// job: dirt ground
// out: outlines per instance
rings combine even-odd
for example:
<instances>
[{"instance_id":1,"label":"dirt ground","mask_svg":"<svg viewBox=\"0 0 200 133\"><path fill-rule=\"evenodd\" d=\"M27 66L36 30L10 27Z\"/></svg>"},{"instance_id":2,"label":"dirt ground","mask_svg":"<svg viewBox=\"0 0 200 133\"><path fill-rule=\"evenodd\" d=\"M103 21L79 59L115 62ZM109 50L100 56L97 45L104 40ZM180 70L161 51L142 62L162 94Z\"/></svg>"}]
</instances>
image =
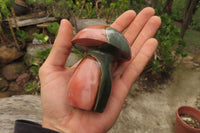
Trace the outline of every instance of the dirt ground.
<instances>
[{"instance_id":1,"label":"dirt ground","mask_svg":"<svg viewBox=\"0 0 200 133\"><path fill-rule=\"evenodd\" d=\"M196 67L197 68L186 67L187 64L182 64L177 67L172 76L170 80L165 83L154 88L152 92L143 91L139 94L135 95L137 89L142 87L136 83L133 86L125 102L123 109L117 122L114 126L108 133L118 133L122 132L127 133L174 133L175 116L175 112L179 106L186 105L192 106L197 108L200 102L197 100L200 95L200 68Z\"/></svg>"}]
</instances>

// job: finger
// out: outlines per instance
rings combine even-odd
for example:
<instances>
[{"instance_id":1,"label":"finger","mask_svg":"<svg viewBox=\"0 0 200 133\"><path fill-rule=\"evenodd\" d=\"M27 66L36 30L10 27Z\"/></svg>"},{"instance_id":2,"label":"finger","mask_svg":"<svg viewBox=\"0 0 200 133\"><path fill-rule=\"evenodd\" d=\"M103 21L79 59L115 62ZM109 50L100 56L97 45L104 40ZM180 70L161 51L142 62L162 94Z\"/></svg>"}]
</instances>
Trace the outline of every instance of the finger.
<instances>
[{"instance_id":1,"label":"finger","mask_svg":"<svg viewBox=\"0 0 200 133\"><path fill-rule=\"evenodd\" d=\"M144 27L143 29L135 41L131 48L132 59L128 62L125 62L119 66L118 65L117 71L115 71L114 75L113 73L114 77L121 76L119 75L123 74L127 67L130 61L132 61L138 53L145 42L147 40L150 38L152 38L156 32L159 27L161 23L161 21L159 17L155 16L154 16L152 17L151 17Z\"/></svg>"},{"instance_id":2,"label":"finger","mask_svg":"<svg viewBox=\"0 0 200 133\"><path fill-rule=\"evenodd\" d=\"M127 28L134 19L136 15L136 14L133 10L129 10L123 13L123 14L119 16L111 26L113 28L119 31L120 32L121 32Z\"/></svg>"},{"instance_id":3,"label":"finger","mask_svg":"<svg viewBox=\"0 0 200 133\"><path fill-rule=\"evenodd\" d=\"M68 56L71 51L71 47L72 47L71 41L73 36L73 30L72 26L69 21L65 20L62 20L60 26L58 33L58 34L55 41L52 49L45 63L50 64L48 65L55 66L64 67Z\"/></svg>"},{"instance_id":4,"label":"finger","mask_svg":"<svg viewBox=\"0 0 200 133\"><path fill-rule=\"evenodd\" d=\"M121 80L123 81L127 88L130 88L132 84L143 70L145 66L148 62L152 56L157 47L158 42L157 41L156 39L152 38L148 40L147 40L135 58L129 65L123 74L122 73Z\"/></svg>"},{"instance_id":5,"label":"finger","mask_svg":"<svg viewBox=\"0 0 200 133\"><path fill-rule=\"evenodd\" d=\"M137 37L140 32L146 23L155 13L154 9L149 7L148 7L146 8L145 8L138 14L134 20L130 25L124 34L125 38L126 38L130 45L132 45L132 44ZM122 20L125 21L127 20Z\"/></svg>"},{"instance_id":6,"label":"finger","mask_svg":"<svg viewBox=\"0 0 200 133\"><path fill-rule=\"evenodd\" d=\"M134 58L140 50L143 45L148 39L153 37L158 29L161 23L161 21L160 17L156 16L152 16L154 17L151 17L145 25L141 32L140 33L137 38L134 42L131 48L132 54L132 58Z\"/></svg>"}]
</instances>

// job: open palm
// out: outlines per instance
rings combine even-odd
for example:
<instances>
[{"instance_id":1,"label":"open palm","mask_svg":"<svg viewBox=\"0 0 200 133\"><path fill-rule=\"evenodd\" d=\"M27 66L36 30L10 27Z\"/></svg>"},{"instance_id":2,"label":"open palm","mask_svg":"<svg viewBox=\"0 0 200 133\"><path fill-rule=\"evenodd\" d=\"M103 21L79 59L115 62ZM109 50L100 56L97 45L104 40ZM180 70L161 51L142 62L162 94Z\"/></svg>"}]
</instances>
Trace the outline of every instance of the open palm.
<instances>
[{"instance_id":1,"label":"open palm","mask_svg":"<svg viewBox=\"0 0 200 133\"><path fill-rule=\"evenodd\" d=\"M122 33L129 43L130 47L131 47L132 57L130 61L124 63L119 66L114 66L113 79L111 95L109 99L108 103L103 113L98 113L85 111L74 108L66 104L66 93L67 85L74 71L75 67L67 68L65 67L65 63L70 52L72 47L71 40L73 36L72 25L66 20L62 20L59 31L51 52L49 56L45 62L40 69L39 73L41 82L41 91L43 110L43 127L55 130L56 131L70 133L102 133L108 131L112 127L120 113L123 103L133 83L142 71L145 66L153 54L157 46L157 41L153 37L159 27L161 22L160 18L154 15L154 10L151 8L144 8L138 15L133 11L131 10L124 13L119 17L116 20L111 26Z\"/></svg>"}]
</instances>

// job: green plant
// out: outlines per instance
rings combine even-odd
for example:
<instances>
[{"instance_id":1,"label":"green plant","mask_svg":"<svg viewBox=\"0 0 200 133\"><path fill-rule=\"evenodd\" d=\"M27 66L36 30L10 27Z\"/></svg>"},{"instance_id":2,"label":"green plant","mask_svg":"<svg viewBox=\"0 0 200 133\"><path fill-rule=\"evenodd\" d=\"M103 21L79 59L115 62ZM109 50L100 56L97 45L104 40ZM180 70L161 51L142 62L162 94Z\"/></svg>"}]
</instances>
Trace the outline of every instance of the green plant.
<instances>
[{"instance_id":1,"label":"green plant","mask_svg":"<svg viewBox=\"0 0 200 133\"><path fill-rule=\"evenodd\" d=\"M130 5L132 9L133 9L137 12L138 12L142 9L143 9L146 3L146 0L136 0L138 1L133 0L131 2L130 0Z\"/></svg>"},{"instance_id":2,"label":"green plant","mask_svg":"<svg viewBox=\"0 0 200 133\"><path fill-rule=\"evenodd\" d=\"M37 2L37 0L25 0L27 4L28 3L29 4L33 4Z\"/></svg>"},{"instance_id":3,"label":"green plant","mask_svg":"<svg viewBox=\"0 0 200 133\"><path fill-rule=\"evenodd\" d=\"M38 78L38 72L40 67L46 59L48 56L51 50L50 48L42 51L36 51L36 59L32 58L31 63L30 72L32 72L32 73L36 78L37 80Z\"/></svg>"},{"instance_id":4,"label":"green plant","mask_svg":"<svg viewBox=\"0 0 200 133\"><path fill-rule=\"evenodd\" d=\"M28 83L28 85L25 90L28 92L32 91L38 95L40 95L40 84L39 86L38 82L34 81L32 83ZM37 91L36 92L36 90L37 90Z\"/></svg>"},{"instance_id":5,"label":"green plant","mask_svg":"<svg viewBox=\"0 0 200 133\"><path fill-rule=\"evenodd\" d=\"M42 43L46 43L48 41L49 37L43 33L37 34L39 33L34 33L33 36L34 38L38 40L38 41Z\"/></svg>"},{"instance_id":6,"label":"green plant","mask_svg":"<svg viewBox=\"0 0 200 133\"><path fill-rule=\"evenodd\" d=\"M69 18L73 16L74 12L73 8L74 8L75 5L74 4L72 0L66 0L68 1L64 0L60 0L56 1L54 0L50 6L53 8L48 9L48 12L51 14L53 14L53 16L63 18Z\"/></svg>"},{"instance_id":7,"label":"green plant","mask_svg":"<svg viewBox=\"0 0 200 133\"><path fill-rule=\"evenodd\" d=\"M36 58L40 59L42 62L43 64L44 61L48 56L51 50L51 48L49 48L43 51L36 51Z\"/></svg>"},{"instance_id":8,"label":"green plant","mask_svg":"<svg viewBox=\"0 0 200 133\"><path fill-rule=\"evenodd\" d=\"M13 10L14 10L12 6L14 4L14 0L0 0L0 3L1 13L7 18L9 25L10 30L12 34L12 36L15 42L16 47L19 49L20 49L20 47L17 41L14 31L12 27L12 24L10 19L11 13L9 10L10 7L12 11Z\"/></svg>"},{"instance_id":9,"label":"green plant","mask_svg":"<svg viewBox=\"0 0 200 133\"><path fill-rule=\"evenodd\" d=\"M192 29L200 31L200 24L198 20L194 19L193 19L190 25L192 28Z\"/></svg>"},{"instance_id":10,"label":"green plant","mask_svg":"<svg viewBox=\"0 0 200 133\"><path fill-rule=\"evenodd\" d=\"M181 20L183 17L184 10L185 6L185 2L184 2L181 0L174 0L172 8L172 13L170 17L174 20Z\"/></svg>"},{"instance_id":11,"label":"green plant","mask_svg":"<svg viewBox=\"0 0 200 133\"><path fill-rule=\"evenodd\" d=\"M167 0L158 0L157 5L155 5L155 12L158 16L159 15L163 13L163 9L165 5L166 1Z\"/></svg>"},{"instance_id":12,"label":"green plant","mask_svg":"<svg viewBox=\"0 0 200 133\"><path fill-rule=\"evenodd\" d=\"M172 20L167 14L163 14L162 16L161 14L162 23L156 35L156 37L159 43L158 48L154 56L154 59L152 63L152 70L155 71L160 72L158 71L166 72L171 69L173 68L174 63L178 56L178 55L182 55L182 57L188 56L187 55L187 54L184 50L186 44L180 37L180 31L174 24Z\"/></svg>"},{"instance_id":13,"label":"green plant","mask_svg":"<svg viewBox=\"0 0 200 133\"><path fill-rule=\"evenodd\" d=\"M50 23L52 24L48 25L47 29L48 31L56 36L58 32L59 26L60 25L56 22L53 22L55 23Z\"/></svg>"},{"instance_id":14,"label":"green plant","mask_svg":"<svg viewBox=\"0 0 200 133\"><path fill-rule=\"evenodd\" d=\"M47 6L51 4L52 4L53 0L39 0L39 2L38 0L39 4L44 4L42 5Z\"/></svg>"},{"instance_id":15,"label":"green plant","mask_svg":"<svg viewBox=\"0 0 200 133\"><path fill-rule=\"evenodd\" d=\"M44 0L42 0L38 2L34 0L26 0L30 2L31 4L36 3L41 4L46 7L52 7L47 9L49 14L51 14L56 17L63 18L68 18L72 19L76 17L77 18L106 18L108 22L110 22L126 10L128 10L130 5L130 0L115 0L111 1L103 0L100 1L96 0L97 1L91 0L46 0L46 5ZM98 7L98 5L99 1L100 3ZM141 0L139 1L143 1L145 0Z\"/></svg>"},{"instance_id":16,"label":"green plant","mask_svg":"<svg viewBox=\"0 0 200 133\"><path fill-rule=\"evenodd\" d=\"M51 50L50 48L42 51L36 51L36 56L35 60L34 58L32 58L30 66L29 70L34 78L34 80L32 82L28 83L28 85L26 89L26 91L33 91L35 93L40 94L40 89L39 74L38 76L39 69L44 62L48 56Z\"/></svg>"},{"instance_id":17,"label":"green plant","mask_svg":"<svg viewBox=\"0 0 200 133\"><path fill-rule=\"evenodd\" d=\"M12 37L15 43L15 46L20 50L22 47L22 49L25 48L25 44L26 45L24 40L26 39L21 39L26 36L21 36L19 35L23 33L19 33L21 32L17 24L14 8L13 9L14 0L0 0L0 11L1 9L0 18L0 22L1 20L2 22L2 18L5 17L7 20L9 24L10 32L11 30ZM9 40L4 36L2 27L1 26L1 22L0 23L0 32L1 30L0 36L1 40ZM17 31L17 33L16 31L18 37L17 38L14 30L15 29L13 29L10 17L12 14L13 21L14 19L14 24ZM20 45L17 40L21 41L22 42L22 46L20 46ZM26 34L24 33L22 34L24 35Z\"/></svg>"},{"instance_id":18,"label":"green plant","mask_svg":"<svg viewBox=\"0 0 200 133\"><path fill-rule=\"evenodd\" d=\"M199 4L199 7L197 8L197 10L194 15L192 19L192 21L190 25L192 29L200 31L200 4ZM200 2L199 2L200 3Z\"/></svg>"},{"instance_id":19,"label":"green plant","mask_svg":"<svg viewBox=\"0 0 200 133\"><path fill-rule=\"evenodd\" d=\"M108 2L107 4L106 0L103 0L102 3L103 5L104 3L104 10L103 12L104 16L102 17L106 18L107 22L110 23L120 15L120 14L129 9L130 1L128 0L119 0L115 2L111 2L108 6Z\"/></svg>"},{"instance_id":20,"label":"green plant","mask_svg":"<svg viewBox=\"0 0 200 133\"><path fill-rule=\"evenodd\" d=\"M25 31L21 30L17 30L16 32L17 38L19 41L23 41L29 37L29 36Z\"/></svg>"}]
</instances>

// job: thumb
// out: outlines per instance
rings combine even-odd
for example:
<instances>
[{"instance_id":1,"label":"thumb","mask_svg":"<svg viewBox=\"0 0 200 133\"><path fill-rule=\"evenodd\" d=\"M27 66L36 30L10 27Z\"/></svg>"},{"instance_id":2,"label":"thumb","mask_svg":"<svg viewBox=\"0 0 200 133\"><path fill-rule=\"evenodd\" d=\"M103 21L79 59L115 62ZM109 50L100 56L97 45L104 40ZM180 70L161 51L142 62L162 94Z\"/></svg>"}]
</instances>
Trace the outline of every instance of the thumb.
<instances>
[{"instance_id":1,"label":"thumb","mask_svg":"<svg viewBox=\"0 0 200 133\"><path fill-rule=\"evenodd\" d=\"M59 30L53 46L51 51L45 63L47 66L47 64L51 66L60 67L64 67L67 59L71 51L72 44L71 42L73 35L73 30L72 26L68 20L63 19L61 22Z\"/></svg>"}]
</instances>

